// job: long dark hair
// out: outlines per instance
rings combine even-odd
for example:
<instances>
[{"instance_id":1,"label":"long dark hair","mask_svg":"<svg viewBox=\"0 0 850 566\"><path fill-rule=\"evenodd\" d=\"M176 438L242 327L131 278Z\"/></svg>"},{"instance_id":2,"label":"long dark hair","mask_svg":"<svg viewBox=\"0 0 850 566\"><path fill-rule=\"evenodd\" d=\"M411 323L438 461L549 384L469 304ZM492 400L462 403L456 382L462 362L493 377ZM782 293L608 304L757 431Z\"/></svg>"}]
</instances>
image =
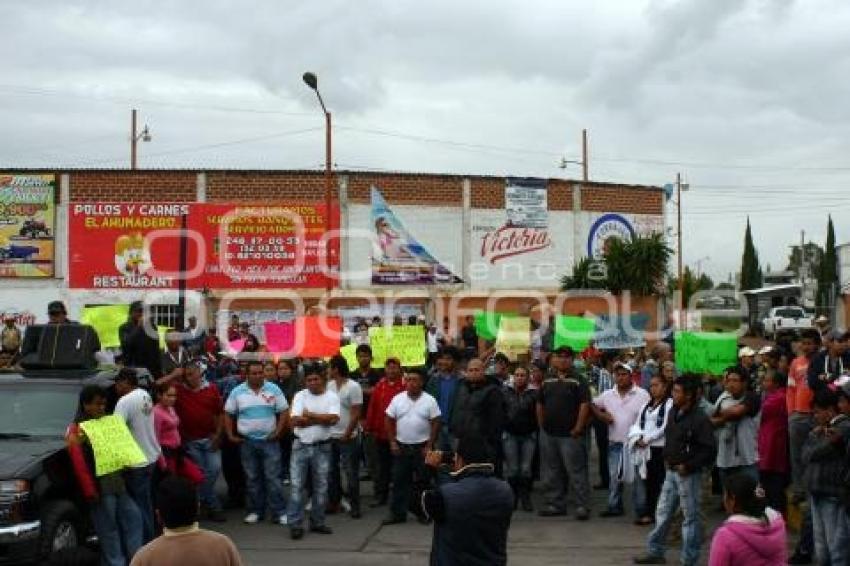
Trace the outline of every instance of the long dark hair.
<instances>
[{"instance_id":1,"label":"long dark hair","mask_svg":"<svg viewBox=\"0 0 850 566\"><path fill-rule=\"evenodd\" d=\"M724 483L724 487L726 494L734 497L737 509L742 514L767 521L766 511L766 501L763 492L759 486L757 480L748 474L742 473L736 473L727 477Z\"/></svg>"},{"instance_id":2,"label":"long dark hair","mask_svg":"<svg viewBox=\"0 0 850 566\"><path fill-rule=\"evenodd\" d=\"M90 417L85 412L84 405L90 403L99 397L107 399L107 394L105 390L97 385L91 384L86 386L80 391L77 410L74 420L75 423L79 423L89 419Z\"/></svg>"}]
</instances>

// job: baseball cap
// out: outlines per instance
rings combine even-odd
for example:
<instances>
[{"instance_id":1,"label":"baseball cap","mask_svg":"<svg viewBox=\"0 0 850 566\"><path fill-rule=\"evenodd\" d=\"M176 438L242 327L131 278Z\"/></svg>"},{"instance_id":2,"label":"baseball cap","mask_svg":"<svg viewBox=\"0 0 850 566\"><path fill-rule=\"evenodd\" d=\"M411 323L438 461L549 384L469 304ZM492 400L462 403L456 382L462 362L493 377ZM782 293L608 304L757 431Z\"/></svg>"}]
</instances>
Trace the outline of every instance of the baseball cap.
<instances>
[{"instance_id":1,"label":"baseball cap","mask_svg":"<svg viewBox=\"0 0 850 566\"><path fill-rule=\"evenodd\" d=\"M765 346L758 350L758 355L763 355L761 356L768 354L773 351L773 347L768 345Z\"/></svg>"},{"instance_id":2,"label":"baseball cap","mask_svg":"<svg viewBox=\"0 0 850 566\"><path fill-rule=\"evenodd\" d=\"M624 368L625 369L630 373L634 370L633 369L631 365L625 362L619 361L614 364L614 367L615 371L620 368Z\"/></svg>"},{"instance_id":3,"label":"baseball cap","mask_svg":"<svg viewBox=\"0 0 850 566\"><path fill-rule=\"evenodd\" d=\"M744 357L750 357L756 355L756 353L752 348L745 346L739 350L738 355L739 358Z\"/></svg>"}]
</instances>

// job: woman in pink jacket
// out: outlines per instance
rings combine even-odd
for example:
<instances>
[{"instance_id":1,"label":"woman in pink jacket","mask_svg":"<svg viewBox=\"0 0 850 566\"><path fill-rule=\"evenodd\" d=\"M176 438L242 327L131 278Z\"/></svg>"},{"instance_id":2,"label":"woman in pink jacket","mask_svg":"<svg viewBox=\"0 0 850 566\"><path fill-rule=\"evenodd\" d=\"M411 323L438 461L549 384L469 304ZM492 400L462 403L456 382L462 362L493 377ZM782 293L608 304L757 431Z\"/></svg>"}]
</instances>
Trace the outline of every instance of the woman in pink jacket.
<instances>
[{"instance_id":1,"label":"woman in pink jacket","mask_svg":"<svg viewBox=\"0 0 850 566\"><path fill-rule=\"evenodd\" d=\"M762 388L765 393L761 409L761 417L757 440L759 459L758 463L760 482L765 492L767 505L785 516L787 505L786 490L790 481L790 469L788 440L789 436L786 391L787 376L774 369L770 369L762 379Z\"/></svg>"},{"instance_id":2,"label":"woman in pink jacket","mask_svg":"<svg viewBox=\"0 0 850 566\"><path fill-rule=\"evenodd\" d=\"M709 566L731 566L735 565L758 566L775 566L787 564L787 558L785 522L778 512L766 506L762 491L755 479L748 475L739 473L728 477L725 484L724 505L730 516L722 526L715 532L710 549Z\"/></svg>"}]
</instances>

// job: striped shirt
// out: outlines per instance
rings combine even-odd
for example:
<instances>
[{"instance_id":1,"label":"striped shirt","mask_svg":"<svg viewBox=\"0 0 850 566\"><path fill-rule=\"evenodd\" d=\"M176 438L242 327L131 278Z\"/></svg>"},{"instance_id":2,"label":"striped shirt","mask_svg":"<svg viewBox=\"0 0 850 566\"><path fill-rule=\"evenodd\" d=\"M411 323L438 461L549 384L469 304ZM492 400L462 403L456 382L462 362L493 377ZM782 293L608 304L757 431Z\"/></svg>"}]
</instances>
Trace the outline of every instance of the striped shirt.
<instances>
[{"instance_id":1,"label":"striped shirt","mask_svg":"<svg viewBox=\"0 0 850 566\"><path fill-rule=\"evenodd\" d=\"M284 395L280 388L273 383L266 381L258 392L254 392L246 383L239 384L227 398L224 409L228 414L237 419L237 431L241 436L256 440L265 440L277 427L277 415L284 412L288 409L288 404Z\"/></svg>"}]
</instances>

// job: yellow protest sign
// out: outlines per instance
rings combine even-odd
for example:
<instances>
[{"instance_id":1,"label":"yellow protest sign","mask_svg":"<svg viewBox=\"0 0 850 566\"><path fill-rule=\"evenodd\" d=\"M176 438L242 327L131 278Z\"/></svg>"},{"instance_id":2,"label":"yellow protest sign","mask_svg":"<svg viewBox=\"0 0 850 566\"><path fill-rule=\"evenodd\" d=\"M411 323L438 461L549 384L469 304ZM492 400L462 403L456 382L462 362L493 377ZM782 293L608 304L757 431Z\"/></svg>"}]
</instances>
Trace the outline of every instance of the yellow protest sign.
<instances>
[{"instance_id":1,"label":"yellow protest sign","mask_svg":"<svg viewBox=\"0 0 850 566\"><path fill-rule=\"evenodd\" d=\"M417 325L410 326L381 326L369 328L370 345L373 353L373 368L383 368L387 357L392 356L399 358L403 366L424 366L426 361L425 346L425 330L423 326Z\"/></svg>"},{"instance_id":2,"label":"yellow protest sign","mask_svg":"<svg viewBox=\"0 0 850 566\"><path fill-rule=\"evenodd\" d=\"M348 365L349 371L354 371L358 368L358 364L356 354L356 344L349 344L340 348L340 354L345 358Z\"/></svg>"},{"instance_id":3,"label":"yellow protest sign","mask_svg":"<svg viewBox=\"0 0 850 566\"><path fill-rule=\"evenodd\" d=\"M84 307L81 312L80 319L80 323L92 326L97 334L103 348L116 348L120 347L120 343L118 329L120 325L127 321L128 317L128 305L106 305L104 306Z\"/></svg>"},{"instance_id":4,"label":"yellow protest sign","mask_svg":"<svg viewBox=\"0 0 850 566\"><path fill-rule=\"evenodd\" d=\"M145 456L131 434L125 422L119 415L109 415L97 419L93 419L81 422L80 426L88 439L93 450L95 462L95 475L99 477L129 467L137 466L146 462Z\"/></svg>"},{"instance_id":5,"label":"yellow protest sign","mask_svg":"<svg viewBox=\"0 0 850 566\"><path fill-rule=\"evenodd\" d=\"M496 351L504 354L512 361L517 361L518 356L527 354L530 348L530 319L527 317L501 317L499 323L499 328L496 340L495 347Z\"/></svg>"}]
</instances>

